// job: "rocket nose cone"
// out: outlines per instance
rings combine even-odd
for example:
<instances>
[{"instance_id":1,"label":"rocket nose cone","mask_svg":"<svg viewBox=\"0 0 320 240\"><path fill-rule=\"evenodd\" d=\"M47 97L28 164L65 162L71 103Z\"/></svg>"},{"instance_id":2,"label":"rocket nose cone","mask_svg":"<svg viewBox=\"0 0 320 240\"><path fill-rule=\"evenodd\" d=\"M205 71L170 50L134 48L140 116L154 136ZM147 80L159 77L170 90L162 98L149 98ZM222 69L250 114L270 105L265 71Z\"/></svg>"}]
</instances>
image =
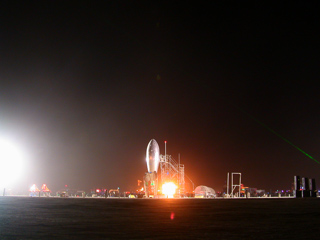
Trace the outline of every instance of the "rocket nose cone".
<instances>
[{"instance_id":1,"label":"rocket nose cone","mask_svg":"<svg viewBox=\"0 0 320 240\"><path fill-rule=\"evenodd\" d=\"M157 143L155 139L151 139L153 140L150 140L150 145L157 145Z\"/></svg>"},{"instance_id":2,"label":"rocket nose cone","mask_svg":"<svg viewBox=\"0 0 320 240\"><path fill-rule=\"evenodd\" d=\"M158 150L159 148L159 146L157 142L155 142L157 141L153 139L151 140L150 141L148 145L148 148L147 149L151 151Z\"/></svg>"}]
</instances>

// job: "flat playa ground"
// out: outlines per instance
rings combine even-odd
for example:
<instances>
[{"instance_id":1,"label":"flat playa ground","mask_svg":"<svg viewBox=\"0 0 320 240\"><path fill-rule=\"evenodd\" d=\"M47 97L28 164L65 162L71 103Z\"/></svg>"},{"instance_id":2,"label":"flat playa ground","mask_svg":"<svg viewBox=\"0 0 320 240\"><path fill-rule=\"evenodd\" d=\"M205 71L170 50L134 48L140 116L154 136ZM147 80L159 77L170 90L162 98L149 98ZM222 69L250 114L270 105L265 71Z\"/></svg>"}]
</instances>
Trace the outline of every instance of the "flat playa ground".
<instances>
[{"instance_id":1,"label":"flat playa ground","mask_svg":"<svg viewBox=\"0 0 320 240\"><path fill-rule=\"evenodd\" d=\"M245 239L320 239L320 198L287 199L181 199L94 199L62 198L0 197L0 240L11 239Z\"/></svg>"}]
</instances>

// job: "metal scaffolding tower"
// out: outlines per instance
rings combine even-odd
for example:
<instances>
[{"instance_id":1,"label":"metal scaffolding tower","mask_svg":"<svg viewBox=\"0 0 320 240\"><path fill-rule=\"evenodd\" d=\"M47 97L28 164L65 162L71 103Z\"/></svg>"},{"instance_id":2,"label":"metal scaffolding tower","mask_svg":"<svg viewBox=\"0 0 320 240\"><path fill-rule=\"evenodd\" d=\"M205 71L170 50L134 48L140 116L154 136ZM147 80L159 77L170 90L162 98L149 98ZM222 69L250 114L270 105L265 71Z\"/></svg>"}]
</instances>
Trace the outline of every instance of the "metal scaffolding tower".
<instances>
[{"instance_id":1,"label":"metal scaffolding tower","mask_svg":"<svg viewBox=\"0 0 320 240\"><path fill-rule=\"evenodd\" d=\"M233 173L232 171L231 176L231 193L230 195L232 198L237 197L241 197L241 173ZM238 183L238 184L234 182L234 175L238 175L239 178ZM228 177L227 182L228 182L227 184L229 185L229 174L228 172ZM236 190L238 187L238 192L236 192ZM227 189L227 193L228 195L228 191ZM228 187L227 188L228 190Z\"/></svg>"},{"instance_id":2,"label":"metal scaffolding tower","mask_svg":"<svg viewBox=\"0 0 320 240\"><path fill-rule=\"evenodd\" d=\"M160 177L161 187L164 183L169 182L173 182L178 184L178 188L177 191L180 195L185 193L185 181L184 164L177 163L177 161L170 155L160 155Z\"/></svg>"}]
</instances>

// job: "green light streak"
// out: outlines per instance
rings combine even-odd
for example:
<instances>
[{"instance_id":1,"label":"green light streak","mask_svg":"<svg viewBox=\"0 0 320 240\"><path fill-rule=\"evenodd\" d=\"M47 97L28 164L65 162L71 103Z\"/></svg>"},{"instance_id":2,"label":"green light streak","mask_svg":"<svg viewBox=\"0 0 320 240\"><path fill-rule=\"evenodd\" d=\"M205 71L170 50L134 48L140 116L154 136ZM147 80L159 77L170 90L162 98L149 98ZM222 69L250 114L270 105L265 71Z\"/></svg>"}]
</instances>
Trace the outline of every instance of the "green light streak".
<instances>
[{"instance_id":1,"label":"green light streak","mask_svg":"<svg viewBox=\"0 0 320 240\"><path fill-rule=\"evenodd\" d=\"M243 110L237 106L235 106L237 109L243 112L247 115L252 119L271 132L282 139L283 140L295 148L306 156L308 157L317 163L320 164L320 162L314 158L310 155L308 154L300 148L295 145L287 139L282 136L278 133L276 132L265 124L261 122L250 114Z\"/></svg>"}]
</instances>

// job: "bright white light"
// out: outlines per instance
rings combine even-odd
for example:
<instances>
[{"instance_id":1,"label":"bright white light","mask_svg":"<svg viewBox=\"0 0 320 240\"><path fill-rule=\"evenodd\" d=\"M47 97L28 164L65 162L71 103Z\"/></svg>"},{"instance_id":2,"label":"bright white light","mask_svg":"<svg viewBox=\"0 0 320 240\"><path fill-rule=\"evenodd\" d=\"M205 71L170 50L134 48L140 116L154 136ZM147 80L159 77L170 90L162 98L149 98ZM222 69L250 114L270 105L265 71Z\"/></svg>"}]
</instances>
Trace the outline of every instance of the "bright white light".
<instances>
[{"instance_id":1,"label":"bright white light","mask_svg":"<svg viewBox=\"0 0 320 240\"><path fill-rule=\"evenodd\" d=\"M21 175L22 171L23 164L23 160L21 152L11 143L8 141L1 139L0 140L0 186L3 187L7 187L11 184Z\"/></svg>"},{"instance_id":2,"label":"bright white light","mask_svg":"<svg viewBox=\"0 0 320 240\"><path fill-rule=\"evenodd\" d=\"M166 183L162 185L162 193L166 195L167 195L168 198L173 198L173 194L174 195L177 188L177 186L172 182L168 182L170 183Z\"/></svg>"}]
</instances>

